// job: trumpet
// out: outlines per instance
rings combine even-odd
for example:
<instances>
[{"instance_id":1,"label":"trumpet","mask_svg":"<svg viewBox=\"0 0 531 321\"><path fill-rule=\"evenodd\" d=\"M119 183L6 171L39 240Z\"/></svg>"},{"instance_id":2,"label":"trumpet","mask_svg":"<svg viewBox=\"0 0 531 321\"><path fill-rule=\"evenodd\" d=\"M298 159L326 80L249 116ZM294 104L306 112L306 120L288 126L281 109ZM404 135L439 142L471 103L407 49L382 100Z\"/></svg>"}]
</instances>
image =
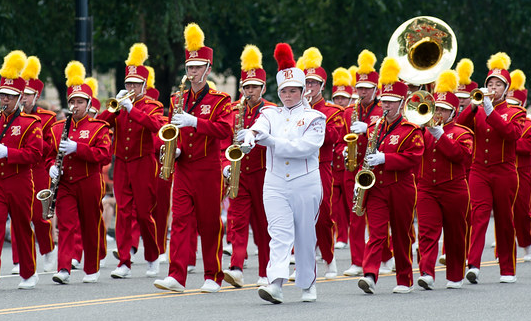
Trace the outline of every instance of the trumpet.
<instances>
[{"instance_id":1,"label":"trumpet","mask_svg":"<svg viewBox=\"0 0 531 321\"><path fill-rule=\"evenodd\" d=\"M496 92L488 92L486 93L482 90L478 88L472 90L470 94L471 99L471 103L475 105L479 105L483 104L484 97L488 97L490 96L494 97L495 93Z\"/></svg>"},{"instance_id":2,"label":"trumpet","mask_svg":"<svg viewBox=\"0 0 531 321\"><path fill-rule=\"evenodd\" d=\"M135 91L131 90L125 95L122 98L118 99L112 98L107 100L106 105L108 111L112 113L115 113L122 109L120 102L121 102L135 95ZM132 102L134 102L134 99L132 99Z\"/></svg>"}]
</instances>

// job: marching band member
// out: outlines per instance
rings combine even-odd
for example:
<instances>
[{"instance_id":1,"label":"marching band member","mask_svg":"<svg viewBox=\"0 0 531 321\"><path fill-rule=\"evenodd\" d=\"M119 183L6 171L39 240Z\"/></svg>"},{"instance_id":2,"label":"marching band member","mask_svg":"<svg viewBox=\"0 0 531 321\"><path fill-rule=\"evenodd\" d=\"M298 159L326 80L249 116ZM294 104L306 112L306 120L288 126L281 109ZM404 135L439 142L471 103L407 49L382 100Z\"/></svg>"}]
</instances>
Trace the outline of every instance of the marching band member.
<instances>
[{"instance_id":1,"label":"marching band member","mask_svg":"<svg viewBox=\"0 0 531 321\"><path fill-rule=\"evenodd\" d=\"M459 108L456 112L454 119L456 119L463 110L470 104L471 100L470 94L474 89L478 88L478 84L470 79L471 75L473 74L474 68L473 62L467 58L462 58L456 66L456 70L458 74L459 84L457 90L455 94L459 99Z\"/></svg>"},{"instance_id":2,"label":"marching band member","mask_svg":"<svg viewBox=\"0 0 531 321\"><path fill-rule=\"evenodd\" d=\"M304 72L296 67L291 47L284 43L278 43L273 54L280 68L277 74L278 95L284 107L266 107L259 118L249 130L243 130L238 133L239 138L245 137L244 144L254 145L254 141L263 146L267 146L267 168L264 181L264 203L268 224L268 231L271 237L270 248L270 259L267 269L269 285L260 287L258 291L260 298L276 304L283 302L282 284L288 280L291 250L294 246L297 269L295 285L302 288L302 300L310 302L317 299L316 285L316 264L315 251L317 239L315 226L319 215L319 208L322 197L322 185L315 182L320 182L319 163L318 155L325 138L326 116L320 112L311 108L304 96L306 79Z\"/></svg>"},{"instance_id":3,"label":"marching band member","mask_svg":"<svg viewBox=\"0 0 531 321\"><path fill-rule=\"evenodd\" d=\"M335 249L341 249L346 247L349 239L349 224L350 210L348 207L348 201L346 195L346 189L344 177L345 165L342 153L345 145L343 138L348 131L346 126L346 122L342 121L344 125L339 133L338 142L334 147L334 151L332 167L333 184L332 199L333 206L332 211L333 219L336 223L336 227L337 235ZM347 69L340 67L335 70L332 74L333 80L332 95L332 99L335 104L343 108L341 112L343 118L344 109L351 104L353 91L351 85L352 81L352 77Z\"/></svg>"},{"instance_id":4,"label":"marching band member","mask_svg":"<svg viewBox=\"0 0 531 321\"><path fill-rule=\"evenodd\" d=\"M35 200L35 193L32 171L32 165L42 160L42 150L43 142L41 126L39 117L21 112L19 107L26 83L20 74L26 63L26 55L21 51L17 50L9 53L4 59L4 63L0 72L0 107L1 113L0 122L0 244L3 243L8 212L12 223L12 230L17 241L17 248L19 260L21 281L18 286L19 289L33 289L39 280L36 270L36 258L34 233L31 227L31 219L34 214L32 205Z\"/></svg>"},{"instance_id":5,"label":"marching band member","mask_svg":"<svg viewBox=\"0 0 531 321\"><path fill-rule=\"evenodd\" d=\"M490 58L487 64L490 70L485 81L485 85L490 92L495 92L492 100L486 95L483 100L482 109L472 103L460 115L457 122L473 129L475 134L474 157L470 173L470 188L472 208L472 216L471 241L468 258L469 270L466 275L469 282L474 284L478 282L482 254L485 242L485 235L492 209L494 213L496 242L500 268L500 283L516 283L515 269L516 259L516 251L513 208L518 186L518 178L516 170L516 142L521 137L526 112L520 107L507 105L506 94L511 83L510 73L506 70L510 65L510 58L504 53L497 53Z\"/></svg>"},{"instance_id":6,"label":"marching band member","mask_svg":"<svg viewBox=\"0 0 531 321\"><path fill-rule=\"evenodd\" d=\"M438 251L438 243L444 229L444 241L446 252L446 260L447 288L461 288L465 272L467 216L469 212L469 192L466 178L467 166L470 162L473 146L473 133L466 127L456 124L453 118L459 106L459 100L453 92L457 89L457 73L453 71L445 71L439 75L435 88L435 115L433 119L438 123L426 129L424 133L425 150L423 155L419 181L417 210L419 239L419 269L421 275L418 279L418 285L429 291L434 288L435 268Z\"/></svg>"},{"instance_id":7,"label":"marching band member","mask_svg":"<svg viewBox=\"0 0 531 321\"><path fill-rule=\"evenodd\" d=\"M268 285L266 267L269 260L269 245L270 239L267 229L267 221L263 201L263 188L265 172L266 154L266 146L257 146L241 160L238 194L236 198L230 200L230 204L227 215L227 226L231 225L232 235L231 239L232 251L230 270L223 270L225 281L236 287L240 287L244 284L242 271L246 255L249 236L249 223L252 229L254 241L258 248L259 278L256 285ZM260 109L276 106L261 97L265 93L266 79L266 73L262 66L262 54L256 46L247 44L241 55L241 79L244 97L246 97L243 116L243 129L251 127L260 115ZM225 159L223 172L225 177L229 177L230 162ZM240 111L234 107L233 112L235 119L235 132ZM232 105L237 106L238 102Z\"/></svg>"},{"instance_id":8,"label":"marching band member","mask_svg":"<svg viewBox=\"0 0 531 321\"><path fill-rule=\"evenodd\" d=\"M146 90L146 81L149 75L148 69L142 65L148 56L147 47L141 43L136 43L130 49L129 57L126 61L125 84L126 89L119 92L116 98L120 99L126 95L128 91L135 91L132 98L123 99L120 104L124 109L112 114L106 109L98 118L108 121L114 130L113 149L115 157L114 177L114 188L117 205L116 218L116 240L120 261L117 268L111 272L111 277L119 279L131 277L131 252L132 245L131 224L134 212L139 226L144 246L144 257L148 264L146 276L155 278L159 272L159 250L157 242L157 230L155 221L152 216L156 205L156 178L158 174L157 162L155 156L153 137L162 126L163 107L161 103L149 99L145 96Z\"/></svg>"},{"instance_id":9,"label":"marching band member","mask_svg":"<svg viewBox=\"0 0 531 321\"><path fill-rule=\"evenodd\" d=\"M393 293L410 293L413 289L413 280L411 252L414 211L416 200L416 190L414 172L420 162L424 149L424 145L421 131L418 126L407 121L402 117L401 112L407 96L408 86L398 80L398 75L400 68L396 60L392 58L386 58L382 64L380 75L382 108L387 114L374 138L376 153L364 156L367 163L372 168L375 178L375 185L367 191L366 200L366 214L369 230L369 240L366 246L363 261L363 270L364 276L359 280L358 285L363 291L370 294L374 293L384 246L388 239L389 226L391 229L391 238L395 257L397 286L393 289ZM369 135L376 126L371 125L368 131ZM363 134L360 138L367 141L367 136Z\"/></svg>"},{"instance_id":10,"label":"marching band member","mask_svg":"<svg viewBox=\"0 0 531 321\"><path fill-rule=\"evenodd\" d=\"M524 249L524 261L531 261L531 218L529 214L531 197L531 120L527 115L525 121L522 136L517 142L516 147L516 160L519 183L517 195L514 205L514 223L518 245ZM527 91L525 88L525 75L522 71L517 69L510 73L511 81L511 85L507 94L507 104L525 108L527 99Z\"/></svg>"},{"instance_id":11,"label":"marching band member","mask_svg":"<svg viewBox=\"0 0 531 321\"><path fill-rule=\"evenodd\" d=\"M26 81L26 85L22 99L23 113L34 115L40 117L43 134L43 156L41 161L35 163L32 167L35 192L48 188L49 184L49 177L45 167L45 159L51 148L51 126L56 120L55 113L38 107L36 103L42 92L44 85L38 78L41 68L40 60L34 56L29 56L21 77ZM56 258L54 248L54 244L52 234L52 221L43 219L41 202L35 199L33 203L33 214L32 221L39 246L39 250L44 260L44 271L47 272L53 271ZM18 269L18 257L16 249L16 237L12 237L13 261L17 262L16 267Z\"/></svg>"},{"instance_id":12,"label":"marching band member","mask_svg":"<svg viewBox=\"0 0 531 321\"><path fill-rule=\"evenodd\" d=\"M324 142L319 151L319 169L321 177L321 183L323 187L323 199L320 206L318 220L316 226L317 243L326 266L325 279L332 279L337 277L337 267L334 255L334 237L335 223L332 218L332 194L333 180L332 173L333 149L337 142L344 146L340 133L343 133L344 124L343 117L343 109L339 106L327 103L322 95L327 78L326 71L321 66L322 56L317 48L313 47L306 50L303 55L304 70L306 77L306 87L309 93L307 97L312 108L326 115L326 132Z\"/></svg>"},{"instance_id":13,"label":"marching band member","mask_svg":"<svg viewBox=\"0 0 531 321\"><path fill-rule=\"evenodd\" d=\"M99 264L101 252L106 252L105 234L106 230L102 217L103 206L101 201L105 192L101 170L102 166L110 162L110 146L109 127L106 122L89 118L87 114L92 100L92 92L91 87L84 83L85 69L79 61L72 61L67 66L65 70L68 100L73 112L67 140L61 140L62 135L66 121L57 122L52 127L52 150L48 156L49 174L52 179L57 178L62 170L58 191L56 209L58 220L59 237L58 246L58 272L51 277L56 283L67 284L70 280L71 264L74 252L75 234L80 231L85 256L84 263L84 283L95 283L99 279ZM64 157L61 170L55 163L58 152L64 152Z\"/></svg>"},{"instance_id":14,"label":"marching band member","mask_svg":"<svg viewBox=\"0 0 531 321\"><path fill-rule=\"evenodd\" d=\"M184 93L183 100L184 104L182 113L172 113L180 97L172 96L170 114L174 114L171 123L180 128L177 153L176 168L174 177L171 237L170 242L170 263L168 277L154 282L156 288L183 293L186 285L187 269L191 254L195 249L189 240L191 234L196 232L192 222L197 221L197 230L201 238L201 245L203 257L205 282L201 288L201 292L218 292L224 276L221 267L223 225L222 227L220 202L222 198L222 188L223 180L220 157L220 141L231 135L230 120L230 96L222 92L211 90L205 80L210 73L213 57L213 49L204 45L204 34L197 24L191 23L185 29L184 33L186 45L185 55L186 59L185 63L187 75L191 83L191 90Z\"/></svg>"}]
</instances>

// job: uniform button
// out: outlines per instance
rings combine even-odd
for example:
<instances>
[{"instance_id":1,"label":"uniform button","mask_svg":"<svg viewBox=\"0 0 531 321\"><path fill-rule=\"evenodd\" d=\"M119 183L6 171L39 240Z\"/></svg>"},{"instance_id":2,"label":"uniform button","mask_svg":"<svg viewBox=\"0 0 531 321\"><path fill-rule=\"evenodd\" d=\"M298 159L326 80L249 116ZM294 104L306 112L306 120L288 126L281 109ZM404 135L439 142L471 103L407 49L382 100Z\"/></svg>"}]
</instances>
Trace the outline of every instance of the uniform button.
<instances>
[{"instance_id":1,"label":"uniform button","mask_svg":"<svg viewBox=\"0 0 531 321\"><path fill-rule=\"evenodd\" d=\"M130 118L129 123L132 123L132 120Z\"/></svg>"},{"instance_id":2,"label":"uniform button","mask_svg":"<svg viewBox=\"0 0 531 321\"><path fill-rule=\"evenodd\" d=\"M379 174L382 175L383 173L383 171L379 171Z\"/></svg>"},{"instance_id":3,"label":"uniform button","mask_svg":"<svg viewBox=\"0 0 531 321\"><path fill-rule=\"evenodd\" d=\"M485 160L484 163L487 164L488 162L488 160Z\"/></svg>"},{"instance_id":4,"label":"uniform button","mask_svg":"<svg viewBox=\"0 0 531 321\"><path fill-rule=\"evenodd\" d=\"M488 143L489 141L488 137L485 141Z\"/></svg>"},{"instance_id":5,"label":"uniform button","mask_svg":"<svg viewBox=\"0 0 531 321\"><path fill-rule=\"evenodd\" d=\"M0 175L3 176L4 174L4 172L1 172Z\"/></svg>"},{"instance_id":6,"label":"uniform button","mask_svg":"<svg viewBox=\"0 0 531 321\"><path fill-rule=\"evenodd\" d=\"M0 163L1 166L4 166L4 163Z\"/></svg>"},{"instance_id":7,"label":"uniform button","mask_svg":"<svg viewBox=\"0 0 531 321\"><path fill-rule=\"evenodd\" d=\"M289 177L291 175L287 174L286 173L286 177Z\"/></svg>"},{"instance_id":8,"label":"uniform button","mask_svg":"<svg viewBox=\"0 0 531 321\"><path fill-rule=\"evenodd\" d=\"M485 151L485 153L488 153L489 152L487 148Z\"/></svg>"},{"instance_id":9,"label":"uniform button","mask_svg":"<svg viewBox=\"0 0 531 321\"><path fill-rule=\"evenodd\" d=\"M335 166L338 168L340 168L340 165Z\"/></svg>"},{"instance_id":10,"label":"uniform button","mask_svg":"<svg viewBox=\"0 0 531 321\"><path fill-rule=\"evenodd\" d=\"M488 129L485 131L490 132L490 128L486 128Z\"/></svg>"},{"instance_id":11,"label":"uniform button","mask_svg":"<svg viewBox=\"0 0 531 321\"><path fill-rule=\"evenodd\" d=\"M73 131L75 132L76 130L74 127Z\"/></svg>"},{"instance_id":12,"label":"uniform button","mask_svg":"<svg viewBox=\"0 0 531 321\"><path fill-rule=\"evenodd\" d=\"M248 167L246 167L247 172L250 168Z\"/></svg>"},{"instance_id":13,"label":"uniform button","mask_svg":"<svg viewBox=\"0 0 531 321\"><path fill-rule=\"evenodd\" d=\"M383 184L383 181L379 181L379 184Z\"/></svg>"},{"instance_id":14,"label":"uniform button","mask_svg":"<svg viewBox=\"0 0 531 321\"><path fill-rule=\"evenodd\" d=\"M68 137L71 139L73 139L73 136Z\"/></svg>"},{"instance_id":15,"label":"uniform button","mask_svg":"<svg viewBox=\"0 0 531 321\"><path fill-rule=\"evenodd\" d=\"M131 132L132 130L132 128L128 128L128 131Z\"/></svg>"},{"instance_id":16,"label":"uniform button","mask_svg":"<svg viewBox=\"0 0 531 321\"><path fill-rule=\"evenodd\" d=\"M436 169L435 168L431 171L436 172Z\"/></svg>"},{"instance_id":17,"label":"uniform button","mask_svg":"<svg viewBox=\"0 0 531 321\"><path fill-rule=\"evenodd\" d=\"M436 161L436 159L434 159L431 161L435 163Z\"/></svg>"},{"instance_id":18,"label":"uniform button","mask_svg":"<svg viewBox=\"0 0 531 321\"><path fill-rule=\"evenodd\" d=\"M433 149L434 154L436 151L436 149Z\"/></svg>"},{"instance_id":19,"label":"uniform button","mask_svg":"<svg viewBox=\"0 0 531 321\"><path fill-rule=\"evenodd\" d=\"M192 155L190 154L189 153L188 158L192 158Z\"/></svg>"},{"instance_id":20,"label":"uniform button","mask_svg":"<svg viewBox=\"0 0 531 321\"><path fill-rule=\"evenodd\" d=\"M195 100L194 102L193 100L192 105L195 104Z\"/></svg>"},{"instance_id":21,"label":"uniform button","mask_svg":"<svg viewBox=\"0 0 531 321\"><path fill-rule=\"evenodd\" d=\"M288 118L285 120L289 122L289 118Z\"/></svg>"},{"instance_id":22,"label":"uniform button","mask_svg":"<svg viewBox=\"0 0 531 321\"><path fill-rule=\"evenodd\" d=\"M72 167L70 166L67 168L70 170L72 170Z\"/></svg>"},{"instance_id":23,"label":"uniform button","mask_svg":"<svg viewBox=\"0 0 531 321\"><path fill-rule=\"evenodd\" d=\"M4 124L3 126L4 128L7 127L7 124Z\"/></svg>"},{"instance_id":24,"label":"uniform button","mask_svg":"<svg viewBox=\"0 0 531 321\"><path fill-rule=\"evenodd\" d=\"M433 183L436 183L436 180L434 178Z\"/></svg>"},{"instance_id":25,"label":"uniform button","mask_svg":"<svg viewBox=\"0 0 531 321\"><path fill-rule=\"evenodd\" d=\"M194 145L190 143L189 146L190 147L192 147Z\"/></svg>"},{"instance_id":26,"label":"uniform button","mask_svg":"<svg viewBox=\"0 0 531 321\"><path fill-rule=\"evenodd\" d=\"M127 151L129 149L126 145L125 150Z\"/></svg>"},{"instance_id":27,"label":"uniform button","mask_svg":"<svg viewBox=\"0 0 531 321\"><path fill-rule=\"evenodd\" d=\"M68 178L71 180L74 178L71 176Z\"/></svg>"},{"instance_id":28,"label":"uniform button","mask_svg":"<svg viewBox=\"0 0 531 321\"><path fill-rule=\"evenodd\" d=\"M126 141L130 141L130 137L128 137L127 136Z\"/></svg>"},{"instance_id":29,"label":"uniform button","mask_svg":"<svg viewBox=\"0 0 531 321\"><path fill-rule=\"evenodd\" d=\"M249 156L244 157L248 160L249 158Z\"/></svg>"},{"instance_id":30,"label":"uniform button","mask_svg":"<svg viewBox=\"0 0 531 321\"><path fill-rule=\"evenodd\" d=\"M190 135L190 137L193 136L193 133L190 133L189 137Z\"/></svg>"},{"instance_id":31,"label":"uniform button","mask_svg":"<svg viewBox=\"0 0 531 321\"><path fill-rule=\"evenodd\" d=\"M251 119L251 116L246 117L249 119Z\"/></svg>"},{"instance_id":32,"label":"uniform button","mask_svg":"<svg viewBox=\"0 0 531 321\"><path fill-rule=\"evenodd\" d=\"M70 159L72 159L72 156L67 157Z\"/></svg>"},{"instance_id":33,"label":"uniform button","mask_svg":"<svg viewBox=\"0 0 531 321\"><path fill-rule=\"evenodd\" d=\"M190 113L193 115L195 115L195 112Z\"/></svg>"},{"instance_id":34,"label":"uniform button","mask_svg":"<svg viewBox=\"0 0 531 321\"><path fill-rule=\"evenodd\" d=\"M126 161L128 158L127 156L124 157Z\"/></svg>"},{"instance_id":35,"label":"uniform button","mask_svg":"<svg viewBox=\"0 0 531 321\"><path fill-rule=\"evenodd\" d=\"M289 161L286 161L285 164L288 165L289 165Z\"/></svg>"}]
</instances>

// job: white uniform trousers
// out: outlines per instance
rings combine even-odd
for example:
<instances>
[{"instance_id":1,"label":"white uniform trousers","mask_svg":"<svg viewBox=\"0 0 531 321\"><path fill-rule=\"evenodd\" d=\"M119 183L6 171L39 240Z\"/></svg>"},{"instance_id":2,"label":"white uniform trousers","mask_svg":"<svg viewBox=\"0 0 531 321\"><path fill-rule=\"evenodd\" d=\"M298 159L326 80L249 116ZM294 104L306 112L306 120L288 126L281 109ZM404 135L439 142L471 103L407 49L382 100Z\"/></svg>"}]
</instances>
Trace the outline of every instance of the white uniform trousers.
<instances>
[{"instance_id":1,"label":"white uniform trousers","mask_svg":"<svg viewBox=\"0 0 531 321\"><path fill-rule=\"evenodd\" d=\"M271 237L270 246L270 258L267 268L267 276L270 283L279 278L284 282L288 280L291 250L295 247L296 272L295 286L306 289L315 283L317 270L316 259L316 234L315 225L318 219L319 209L322 198L322 188L319 170L315 170L307 174L288 181L273 174L269 171L266 172L263 192L264 198L264 205L268 223L268 231Z\"/></svg>"}]
</instances>

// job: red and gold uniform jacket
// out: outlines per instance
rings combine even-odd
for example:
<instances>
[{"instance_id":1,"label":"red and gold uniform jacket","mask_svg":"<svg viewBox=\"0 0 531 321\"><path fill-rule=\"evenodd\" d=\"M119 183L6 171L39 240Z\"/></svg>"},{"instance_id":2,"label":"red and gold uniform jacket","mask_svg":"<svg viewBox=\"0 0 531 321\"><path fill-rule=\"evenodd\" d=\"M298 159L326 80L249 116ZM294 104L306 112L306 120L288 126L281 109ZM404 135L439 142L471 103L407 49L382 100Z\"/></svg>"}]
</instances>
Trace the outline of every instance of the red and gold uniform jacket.
<instances>
[{"instance_id":1,"label":"red and gold uniform jacket","mask_svg":"<svg viewBox=\"0 0 531 321\"><path fill-rule=\"evenodd\" d=\"M37 106L31 114L40 118L43 135L43 160L42 165L46 157L51 150L51 129L52 125L56 122L56 113L42 108Z\"/></svg>"},{"instance_id":2,"label":"red and gold uniform jacket","mask_svg":"<svg viewBox=\"0 0 531 321\"><path fill-rule=\"evenodd\" d=\"M520 107L507 105L506 101L494 106L494 110L488 118L483 108L478 107L474 113L469 105L459 116L457 122L472 129L475 135L473 158L472 167L477 166L490 166L502 163L515 163L516 159L516 142L521 137L525 119L525 110Z\"/></svg>"},{"instance_id":3,"label":"red and gold uniform jacket","mask_svg":"<svg viewBox=\"0 0 531 321\"><path fill-rule=\"evenodd\" d=\"M516 148L516 163L518 168L527 167L531 167L531 119L526 117L522 134L522 137L517 141Z\"/></svg>"},{"instance_id":4,"label":"red and gold uniform jacket","mask_svg":"<svg viewBox=\"0 0 531 321\"><path fill-rule=\"evenodd\" d=\"M379 135L379 151L385 153L385 163L374 167L373 172L375 175L375 182L376 186L386 186L397 182L408 176L415 174L421 161L424 150L424 144L422 132L418 126L405 120L402 115L390 124L385 119L380 126ZM367 142L367 137L369 137L374 129L376 123L372 123L368 128L368 135L361 135L359 139L364 140L363 144L366 146Z\"/></svg>"},{"instance_id":5,"label":"red and gold uniform jacket","mask_svg":"<svg viewBox=\"0 0 531 321\"><path fill-rule=\"evenodd\" d=\"M95 174L100 174L102 167L111 162L111 143L108 123L102 120L92 118L85 116L77 122L73 119L71 125L68 136L73 141L77 142L77 151L63 157L63 172L61 178L61 182L74 183L80 180ZM48 157L47 161L48 167L54 165L58 150L62 134L66 120L62 120L52 125L52 150Z\"/></svg>"},{"instance_id":6,"label":"red and gold uniform jacket","mask_svg":"<svg viewBox=\"0 0 531 321\"><path fill-rule=\"evenodd\" d=\"M197 94L190 90L185 92L183 98L184 103L183 110L188 113L197 117L197 127L184 127L180 129L177 146L181 149L181 154L176 163L184 163L197 161L203 159L220 163L220 159L221 141L229 137L232 133L231 126L231 102L230 95L219 91L212 90L205 86ZM173 110L179 101L177 95L172 95L171 99L170 114L173 114ZM209 92L203 93L204 90Z\"/></svg>"},{"instance_id":7,"label":"red and gold uniform jacket","mask_svg":"<svg viewBox=\"0 0 531 321\"><path fill-rule=\"evenodd\" d=\"M345 108L341 107L341 111L338 116L340 116L342 120L343 125L338 128L338 140L335 146L334 145L332 167L333 171L341 172L345 170L345 163L343 155L343 150L346 146L346 143L343 138L349 131L349 129L344 118ZM335 185L339 184L339 182L334 182Z\"/></svg>"},{"instance_id":8,"label":"red and gold uniform jacket","mask_svg":"<svg viewBox=\"0 0 531 321\"><path fill-rule=\"evenodd\" d=\"M425 150L422 159L422 165L420 171L420 183L431 186L454 180L465 179L469 164L472 156L474 135L471 130L464 126L455 123L455 120L443 125L444 133L438 141L426 129L424 133L424 140Z\"/></svg>"},{"instance_id":9,"label":"red and gold uniform jacket","mask_svg":"<svg viewBox=\"0 0 531 321\"><path fill-rule=\"evenodd\" d=\"M132 161L147 155L153 155L155 152L154 143L152 134L156 134L163 125L163 105L158 101L147 99L144 95L141 99L134 101L132 110L128 113L125 109L117 113L111 113L106 110L101 113L97 118L102 120L107 121L114 130L113 135L114 135L112 151L115 156L123 161L127 162Z\"/></svg>"},{"instance_id":10,"label":"red and gold uniform jacket","mask_svg":"<svg viewBox=\"0 0 531 321\"><path fill-rule=\"evenodd\" d=\"M246 154L241 161L240 169L241 173L252 173L257 171L266 169L266 153L267 147L257 144L256 144L250 153ZM243 129L248 129L253 125L260 115L261 108L269 106L276 106L275 104L262 98L261 102L253 106L249 106L246 102L243 120ZM230 137L222 141L222 162L223 168L228 165L230 165L230 161L225 158L225 149L233 143L233 137ZM233 126L233 136L237 120L236 118L239 112L237 108L238 101L232 103L232 110L231 119Z\"/></svg>"},{"instance_id":11,"label":"red and gold uniform jacket","mask_svg":"<svg viewBox=\"0 0 531 321\"><path fill-rule=\"evenodd\" d=\"M0 143L4 145L8 148L8 153L7 158L0 158L0 179L4 179L23 172L29 171L34 163L40 161L42 157L43 141L41 123L38 117L21 112L10 125ZM15 111L12 114L6 117L3 112L0 116L0 134L15 115Z\"/></svg>"},{"instance_id":12,"label":"red and gold uniform jacket","mask_svg":"<svg viewBox=\"0 0 531 321\"><path fill-rule=\"evenodd\" d=\"M340 137L340 133L345 125L342 116L343 108L337 105L325 102L324 97L312 104L312 108L322 113L326 116L326 127L324 143L323 144L319 151L319 163L328 163L328 166L332 166L334 146L344 139Z\"/></svg>"},{"instance_id":13,"label":"red and gold uniform jacket","mask_svg":"<svg viewBox=\"0 0 531 321\"><path fill-rule=\"evenodd\" d=\"M375 123L383 114L383 112L380 101L375 100L367 106L363 106L362 103L358 104L358 120L364 122L368 125ZM365 156L366 148L366 144L367 140L358 139L357 144L357 163L362 164ZM350 127L352 123L352 116L354 109L355 104L345 107L344 118L346 124L347 132L348 134L350 131Z\"/></svg>"}]
</instances>

